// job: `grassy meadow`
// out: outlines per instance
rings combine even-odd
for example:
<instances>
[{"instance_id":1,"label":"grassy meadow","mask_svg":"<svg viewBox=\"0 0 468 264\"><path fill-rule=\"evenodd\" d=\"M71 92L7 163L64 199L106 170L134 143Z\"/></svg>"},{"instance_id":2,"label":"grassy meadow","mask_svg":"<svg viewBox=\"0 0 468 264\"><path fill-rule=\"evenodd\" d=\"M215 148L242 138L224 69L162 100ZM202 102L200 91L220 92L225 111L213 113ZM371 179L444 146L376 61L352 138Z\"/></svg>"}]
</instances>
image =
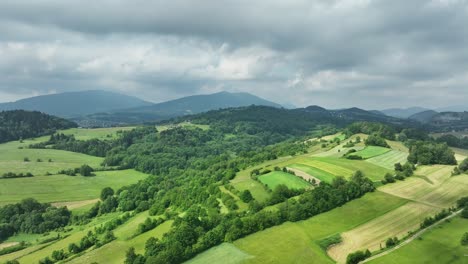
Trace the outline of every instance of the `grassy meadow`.
<instances>
[{"instance_id":1,"label":"grassy meadow","mask_svg":"<svg viewBox=\"0 0 468 264\"><path fill-rule=\"evenodd\" d=\"M368 159L374 157L379 156L388 152L391 151L389 148L374 146L367 146L362 150L358 151L352 154L362 157L364 159Z\"/></svg>"},{"instance_id":2,"label":"grassy meadow","mask_svg":"<svg viewBox=\"0 0 468 264\"><path fill-rule=\"evenodd\" d=\"M299 177L291 174L280 171L274 171L267 174L259 176L259 181L260 181L271 189L274 190L277 186L282 184L287 186L290 189L304 189L308 188L312 185L311 184Z\"/></svg>"},{"instance_id":3,"label":"grassy meadow","mask_svg":"<svg viewBox=\"0 0 468 264\"><path fill-rule=\"evenodd\" d=\"M111 171L95 172L96 176L89 177L60 175L42 176L37 176L29 178L0 179L0 205L18 202L25 198L33 197L41 202L63 202L89 200L98 198L103 187L111 187L115 189L135 183L147 177L147 174L141 173L134 170L123 170L121 171Z\"/></svg>"}]
</instances>

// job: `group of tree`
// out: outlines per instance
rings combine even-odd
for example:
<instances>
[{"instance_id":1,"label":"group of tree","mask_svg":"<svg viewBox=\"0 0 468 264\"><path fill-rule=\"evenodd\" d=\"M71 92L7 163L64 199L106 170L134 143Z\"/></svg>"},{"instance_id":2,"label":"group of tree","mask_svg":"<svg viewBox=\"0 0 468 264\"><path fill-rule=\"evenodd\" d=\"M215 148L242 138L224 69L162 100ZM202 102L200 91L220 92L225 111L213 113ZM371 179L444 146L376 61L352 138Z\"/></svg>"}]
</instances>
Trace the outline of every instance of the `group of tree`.
<instances>
[{"instance_id":1,"label":"group of tree","mask_svg":"<svg viewBox=\"0 0 468 264\"><path fill-rule=\"evenodd\" d=\"M27 173L20 173L6 172L8 173L3 173L0 177L0 179L5 179L16 178L31 177L35 176L33 174L29 172Z\"/></svg>"},{"instance_id":2,"label":"group of tree","mask_svg":"<svg viewBox=\"0 0 468 264\"><path fill-rule=\"evenodd\" d=\"M355 122L345 128L344 133L349 137L353 135L361 133L371 135L376 135L379 137L390 140L394 140L397 132L396 128L394 126L386 124L371 122Z\"/></svg>"},{"instance_id":3,"label":"group of tree","mask_svg":"<svg viewBox=\"0 0 468 264\"><path fill-rule=\"evenodd\" d=\"M457 207L460 209L462 209L461 216L468 219L468 195L467 197L463 197L458 200L457 203Z\"/></svg>"},{"instance_id":4,"label":"group of tree","mask_svg":"<svg viewBox=\"0 0 468 264\"><path fill-rule=\"evenodd\" d=\"M392 183L393 183L397 180L406 180L404 179L413 175L416 168L415 165L409 162L407 162L403 165L400 164L402 163L396 163L395 166L395 176L391 173L387 173L382 181L383 184Z\"/></svg>"},{"instance_id":5,"label":"group of tree","mask_svg":"<svg viewBox=\"0 0 468 264\"><path fill-rule=\"evenodd\" d=\"M86 164L84 164L78 168L72 169L64 169L59 171L58 174L62 174L70 176L75 176L78 174L80 174L82 176L88 177L91 176L95 176L93 168Z\"/></svg>"},{"instance_id":6,"label":"group of tree","mask_svg":"<svg viewBox=\"0 0 468 264\"><path fill-rule=\"evenodd\" d=\"M39 149L50 148L82 153L94 156L105 157L108 151L109 151L115 146L114 141L108 140L91 139L89 140L76 140L74 135L66 135L62 133L59 133L51 135L48 141L30 145L29 148Z\"/></svg>"},{"instance_id":7,"label":"group of tree","mask_svg":"<svg viewBox=\"0 0 468 264\"><path fill-rule=\"evenodd\" d=\"M0 143L10 141L49 135L60 129L65 129L77 127L77 124L67 120L42 113L19 110L14 110L12 111L6 111L0 112Z\"/></svg>"},{"instance_id":8,"label":"group of tree","mask_svg":"<svg viewBox=\"0 0 468 264\"><path fill-rule=\"evenodd\" d=\"M466 158L458 165L460 166L455 167L453 173L452 171L452 175L456 176L457 175L464 174L468 173L468 158Z\"/></svg>"},{"instance_id":9,"label":"group of tree","mask_svg":"<svg viewBox=\"0 0 468 264\"><path fill-rule=\"evenodd\" d=\"M374 134L369 135L367 139L365 141L366 146L376 146L385 147L389 147L389 146L386 141L381 135L377 134L374 133Z\"/></svg>"},{"instance_id":10,"label":"group of tree","mask_svg":"<svg viewBox=\"0 0 468 264\"><path fill-rule=\"evenodd\" d=\"M33 199L25 199L19 203L6 205L0 208L0 242L19 232L24 233L42 233L66 226L69 222L71 214L66 207L55 208L49 204L42 204Z\"/></svg>"},{"instance_id":11,"label":"group of tree","mask_svg":"<svg viewBox=\"0 0 468 264\"><path fill-rule=\"evenodd\" d=\"M286 221L299 221L333 209L376 189L370 179L364 177L362 173L358 172L348 181L340 176L330 184L322 183L314 189L303 193L296 199L287 200L279 206L279 211L267 211L251 212L246 215L233 213L226 215L210 216L205 209L197 205L190 208L183 218L176 217L173 228L161 240L153 238L147 241L145 255L139 255L131 250L127 253L126 263L135 263L135 261L148 261L145 263L180 263L209 248L226 241L232 241L272 226L278 225Z\"/></svg>"},{"instance_id":12,"label":"group of tree","mask_svg":"<svg viewBox=\"0 0 468 264\"><path fill-rule=\"evenodd\" d=\"M352 253L348 255L346 260L346 264L357 264L371 256L371 252L368 250L364 251L357 251Z\"/></svg>"},{"instance_id":13,"label":"group of tree","mask_svg":"<svg viewBox=\"0 0 468 264\"><path fill-rule=\"evenodd\" d=\"M453 165L457 164L453 151L444 143L439 143L428 141L412 141L409 146L410 152L408 157L408 161L414 164L427 165L436 164Z\"/></svg>"},{"instance_id":14,"label":"group of tree","mask_svg":"<svg viewBox=\"0 0 468 264\"><path fill-rule=\"evenodd\" d=\"M443 135L437 138L436 141L440 143L446 143L448 146L453 147L459 148L468 149L468 136L460 137L455 136L450 134L445 134L447 135Z\"/></svg>"}]
</instances>

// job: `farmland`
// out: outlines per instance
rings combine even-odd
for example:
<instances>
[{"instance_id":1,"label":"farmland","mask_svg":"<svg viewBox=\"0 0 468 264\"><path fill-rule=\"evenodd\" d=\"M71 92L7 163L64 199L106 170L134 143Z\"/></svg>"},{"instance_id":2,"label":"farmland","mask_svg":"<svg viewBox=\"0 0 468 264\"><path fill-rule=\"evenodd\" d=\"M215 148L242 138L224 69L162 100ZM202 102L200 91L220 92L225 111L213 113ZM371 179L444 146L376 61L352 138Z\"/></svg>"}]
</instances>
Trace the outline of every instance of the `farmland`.
<instances>
[{"instance_id":1,"label":"farmland","mask_svg":"<svg viewBox=\"0 0 468 264\"><path fill-rule=\"evenodd\" d=\"M379 166L389 169L394 169L394 164L398 163L403 164L407 161L408 154L409 153L396 150L391 150L381 155L367 159L366 161Z\"/></svg>"},{"instance_id":2,"label":"farmland","mask_svg":"<svg viewBox=\"0 0 468 264\"><path fill-rule=\"evenodd\" d=\"M386 255L367 263L376 264L410 264L415 263L415 255L418 259L418 263L448 263L459 264L466 263L466 254L468 254L468 248L460 245L460 239L463 233L467 232L468 220L457 217L448 222L446 222L422 235L421 239L415 239L410 243Z\"/></svg>"},{"instance_id":3,"label":"farmland","mask_svg":"<svg viewBox=\"0 0 468 264\"><path fill-rule=\"evenodd\" d=\"M301 178L288 173L283 172L279 171L274 171L259 177L259 180L269 188L273 190L274 189L279 185L282 184L286 185L288 188L293 189L305 189L310 187L311 185L307 182Z\"/></svg>"},{"instance_id":4,"label":"farmland","mask_svg":"<svg viewBox=\"0 0 468 264\"><path fill-rule=\"evenodd\" d=\"M42 202L62 202L88 200L98 198L101 191L104 187L112 187L116 189L136 182L147 177L147 175L133 170L125 170L121 171L111 171L95 172L96 176L90 177L61 175L41 176L37 176L29 178L1 179L0 192L0 204L6 204L20 201L25 198L32 197Z\"/></svg>"},{"instance_id":5,"label":"farmland","mask_svg":"<svg viewBox=\"0 0 468 264\"><path fill-rule=\"evenodd\" d=\"M382 155L390 151L390 149L382 147L372 146L367 146L362 150L358 151L352 154L354 155L362 157L363 159L367 159Z\"/></svg>"},{"instance_id":6,"label":"farmland","mask_svg":"<svg viewBox=\"0 0 468 264\"><path fill-rule=\"evenodd\" d=\"M276 227L270 228L233 242L237 249L230 247L214 248L196 257L197 263L206 263L215 256L228 256L240 250L251 257L244 259L242 263L291 263L291 259L296 263L334 263L320 247L317 243L321 240L332 235L343 232L363 223L365 223L377 216L383 215L390 211L399 207L408 201L379 192L375 192L367 195L360 199L352 201L345 205L329 212L318 215L307 220L293 223L288 222ZM356 214L357 211L361 213Z\"/></svg>"},{"instance_id":7,"label":"farmland","mask_svg":"<svg viewBox=\"0 0 468 264\"><path fill-rule=\"evenodd\" d=\"M25 140L23 143L18 141L0 144L0 174L9 172L18 173L25 173L29 172L36 176L37 175L44 175L48 172L54 174L63 169L67 169L76 168L84 164L87 164L93 167L99 167L103 159L83 154L66 151L50 149L28 149L27 147L31 144L43 141L45 139L36 139L34 140ZM26 157L29 161L25 161Z\"/></svg>"}]
</instances>

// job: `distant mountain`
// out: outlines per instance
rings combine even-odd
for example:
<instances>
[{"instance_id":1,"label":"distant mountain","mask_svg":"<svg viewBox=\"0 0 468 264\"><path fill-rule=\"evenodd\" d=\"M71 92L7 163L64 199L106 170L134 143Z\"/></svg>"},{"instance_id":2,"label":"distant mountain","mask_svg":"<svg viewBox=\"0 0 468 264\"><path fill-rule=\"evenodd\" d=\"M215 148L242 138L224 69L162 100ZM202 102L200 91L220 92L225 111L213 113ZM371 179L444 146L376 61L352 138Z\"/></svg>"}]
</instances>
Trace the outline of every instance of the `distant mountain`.
<instances>
[{"instance_id":1,"label":"distant mountain","mask_svg":"<svg viewBox=\"0 0 468 264\"><path fill-rule=\"evenodd\" d=\"M220 92L215 94L189 96L178 99L165 102L142 107L123 109L98 113L75 119L81 125L99 124L100 123L109 125L126 124L135 124L147 122L153 122L180 116L195 114L213 110L234 107L239 107L253 105L272 106L280 109L282 106L273 102L261 98L248 93L240 93Z\"/></svg>"},{"instance_id":2,"label":"distant mountain","mask_svg":"<svg viewBox=\"0 0 468 264\"><path fill-rule=\"evenodd\" d=\"M429 110L431 110L430 109L419 107L412 107L408 108L392 108L379 111L388 116L390 116L400 118L407 118L415 114Z\"/></svg>"},{"instance_id":3,"label":"distant mountain","mask_svg":"<svg viewBox=\"0 0 468 264\"><path fill-rule=\"evenodd\" d=\"M425 111L411 115L411 116L407 118L409 119L418 121L422 123L428 123L434 116L438 114L439 113L433 110L428 110L426 111Z\"/></svg>"},{"instance_id":4,"label":"distant mountain","mask_svg":"<svg viewBox=\"0 0 468 264\"><path fill-rule=\"evenodd\" d=\"M457 105L455 106L450 106L441 108L437 108L436 111L441 112L463 112L468 111L468 105Z\"/></svg>"},{"instance_id":5,"label":"distant mountain","mask_svg":"<svg viewBox=\"0 0 468 264\"><path fill-rule=\"evenodd\" d=\"M57 116L69 118L100 112L110 111L125 108L131 108L152 105L150 103L134 97L112 92L97 90L88 91L70 92L55 94L38 96L20 100L9 103L0 103L0 110L23 110L38 111Z\"/></svg>"}]
</instances>

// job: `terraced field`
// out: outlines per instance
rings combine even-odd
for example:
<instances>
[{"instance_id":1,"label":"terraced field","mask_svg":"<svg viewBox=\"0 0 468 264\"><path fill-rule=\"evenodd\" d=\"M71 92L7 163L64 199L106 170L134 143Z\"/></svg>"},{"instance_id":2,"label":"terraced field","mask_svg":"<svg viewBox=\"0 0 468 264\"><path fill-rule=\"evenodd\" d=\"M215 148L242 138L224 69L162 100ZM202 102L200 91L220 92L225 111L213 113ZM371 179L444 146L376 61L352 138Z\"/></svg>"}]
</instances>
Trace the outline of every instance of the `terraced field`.
<instances>
[{"instance_id":1,"label":"terraced field","mask_svg":"<svg viewBox=\"0 0 468 264\"><path fill-rule=\"evenodd\" d=\"M94 199L99 197L101 190L105 187L111 187L115 189L135 183L147 177L147 174L141 173L134 170L125 170L121 171L112 171L96 172L94 177L72 176L63 175L37 176L29 178L0 179L0 205L17 202L25 198L33 197L39 201L44 202L61 202L80 201Z\"/></svg>"},{"instance_id":2,"label":"terraced field","mask_svg":"<svg viewBox=\"0 0 468 264\"><path fill-rule=\"evenodd\" d=\"M347 255L358 250L367 249L375 251L385 247L385 241L391 237L403 238L409 231L413 231L417 229L426 216L436 214L440 209L440 208L414 202L410 202L382 216L376 218L350 231L342 233L342 243L332 247L328 250L328 254L339 263L345 263Z\"/></svg>"},{"instance_id":3,"label":"terraced field","mask_svg":"<svg viewBox=\"0 0 468 264\"><path fill-rule=\"evenodd\" d=\"M261 176L260 175L258 179L269 188L273 191L277 186L282 184L287 186L290 189L303 189L310 188L311 184L299 177L291 174L280 171L275 171Z\"/></svg>"},{"instance_id":4,"label":"terraced field","mask_svg":"<svg viewBox=\"0 0 468 264\"><path fill-rule=\"evenodd\" d=\"M390 151L385 153L381 155L367 159L366 161L379 166L392 170L394 169L394 164L399 163L403 164L407 162L408 153L396 150L392 150Z\"/></svg>"},{"instance_id":5,"label":"terraced field","mask_svg":"<svg viewBox=\"0 0 468 264\"><path fill-rule=\"evenodd\" d=\"M384 256L369 262L371 264L403 264L426 263L440 263L463 264L468 263L468 247L464 247L460 245L460 240L464 232L467 232L468 224L468 220L457 217L448 222L444 223L422 235L421 239L415 239L410 243ZM417 260L415 260L415 256L417 256Z\"/></svg>"},{"instance_id":6,"label":"terraced field","mask_svg":"<svg viewBox=\"0 0 468 264\"><path fill-rule=\"evenodd\" d=\"M386 153L390 151L390 149L389 148L374 146L367 146L362 150L358 151L352 154L362 157L364 159L368 159L374 157L379 156Z\"/></svg>"}]
</instances>

